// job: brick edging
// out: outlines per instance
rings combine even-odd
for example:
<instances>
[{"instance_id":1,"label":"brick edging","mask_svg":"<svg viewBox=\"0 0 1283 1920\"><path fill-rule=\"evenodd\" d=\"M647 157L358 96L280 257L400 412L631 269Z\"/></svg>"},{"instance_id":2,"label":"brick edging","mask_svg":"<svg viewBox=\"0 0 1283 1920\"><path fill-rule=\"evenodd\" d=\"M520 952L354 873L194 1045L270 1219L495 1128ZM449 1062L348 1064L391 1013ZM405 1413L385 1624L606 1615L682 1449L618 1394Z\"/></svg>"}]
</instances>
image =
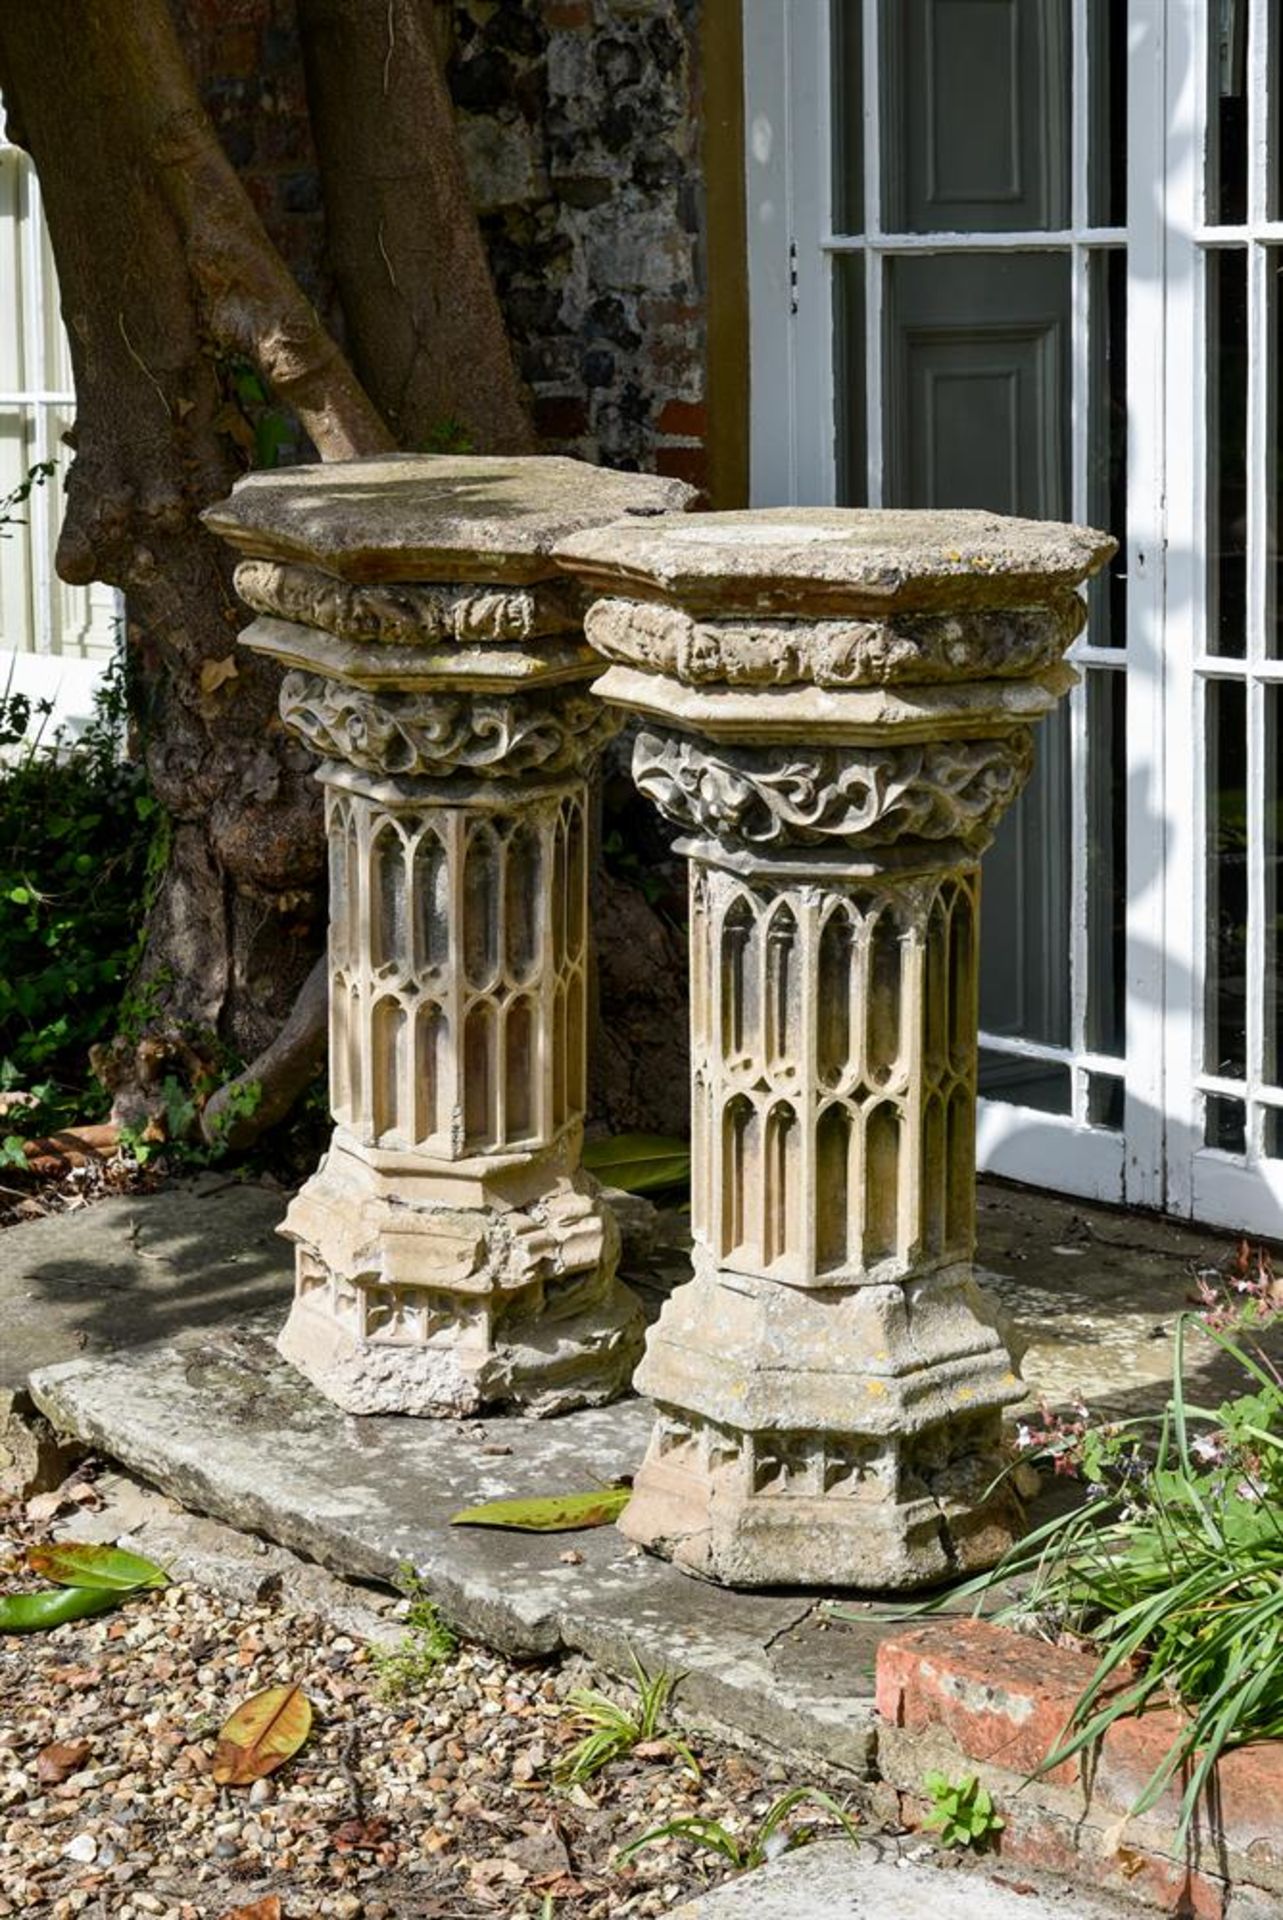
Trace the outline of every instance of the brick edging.
<instances>
[{"instance_id":1,"label":"brick edging","mask_svg":"<svg viewBox=\"0 0 1283 1920\"><path fill-rule=\"evenodd\" d=\"M926 1811L923 1776L934 1768L956 1779L974 1773L987 1786L1007 1824L996 1844L1002 1856L1043 1867L1192 1920L1225 1920L1225 1916L1283 1912L1283 1741L1267 1741L1234 1750L1221 1761L1186 1841L1175 1838L1184 1783L1178 1780L1146 1815L1130 1820L1127 1813L1180 1730L1179 1716L1167 1707L1118 1721L1083 1766L1076 1757L1035 1780L1029 1777L1060 1740L1073 1705L1096 1671L1093 1658L981 1621L950 1617L894 1634L879 1646L876 1670L879 1770L897 1792L910 1825Z\"/></svg>"}]
</instances>

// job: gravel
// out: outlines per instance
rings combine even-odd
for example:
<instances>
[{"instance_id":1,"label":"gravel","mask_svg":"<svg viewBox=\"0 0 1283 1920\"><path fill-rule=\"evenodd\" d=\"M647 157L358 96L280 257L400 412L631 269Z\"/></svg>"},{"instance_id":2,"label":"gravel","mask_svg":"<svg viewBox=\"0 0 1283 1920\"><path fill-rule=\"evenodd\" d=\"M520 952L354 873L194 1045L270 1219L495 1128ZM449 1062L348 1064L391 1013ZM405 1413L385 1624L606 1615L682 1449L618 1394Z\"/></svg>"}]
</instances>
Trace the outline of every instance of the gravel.
<instances>
[{"instance_id":1,"label":"gravel","mask_svg":"<svg viewBox=\"0 0 1283 1920\"><path fill-rule=\"evenodd\" d=\"M465 1920L496 1914L565 1920L660 1914L723 1877L725 1864L681 1841L663 1841L621 1866L617 1849L655 1824L696 1812L743 1833L796 1777L692 1734L703 1774L698 1782L663 1748L616 1762L585 1786L553 1786L552 1764L582 1733L566 1694L593 1679L578 1663L517 1665L476 1646L461 1647L420 1693L394 1702L381 1697L371 1649L335 1624L291 1603L290 1585L267 1579L257 1597L237 1600L188 1583L131 1597L119 1611L42 1635L0 1637L0 1914L88 1920L229 1920L246 1908L268 1920L278 1896L282 1920ZM217 1731L235 1705L260 1688L298 1681L315 1707L315 1729L298 1755L272 1777L242 1788L219 1788L209 1776ZM5 1591L29 1584L20 1555L50 1524L45 1505L0 1509L0 1553L8 1566ZM825 1818L799 1809L799 1820L824 1828Z\"/></svg>"}]
</instances>

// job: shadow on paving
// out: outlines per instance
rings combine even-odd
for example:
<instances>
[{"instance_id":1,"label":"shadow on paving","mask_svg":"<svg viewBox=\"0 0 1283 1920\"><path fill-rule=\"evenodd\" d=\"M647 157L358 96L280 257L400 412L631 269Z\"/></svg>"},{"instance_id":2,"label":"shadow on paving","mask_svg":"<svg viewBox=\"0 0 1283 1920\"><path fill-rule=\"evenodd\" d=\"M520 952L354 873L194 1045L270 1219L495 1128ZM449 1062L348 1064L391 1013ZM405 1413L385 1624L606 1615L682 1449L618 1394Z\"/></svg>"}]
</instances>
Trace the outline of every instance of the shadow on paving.
<instances>
[{"instance_id":1,"label":"shadow on paving","mask_svg":"<svg viewBox=\"0 0 1283 1920\"><path fill-rule=\"evenodd\" d=\"M40 1365L31 1390L53 1421L189 1506L271 1539L342 1574L391 1582L411 1563L456 1627L514 1656L577 1650L609 1670L627 1671L629 1656L688 1674L682 1691L688 1713L799 1760L865 1773L873 1756L872 1668L878 1642L890 1630L885 1603L858 1604L854 1623L830 1623L817 1592L734 1593L702 1584L633 1549L611 1528L567 1536L494 1534L450 1527L451 1513L489 1499L593 1488L632 1473L643 1453L652 1416L641 1400L543 1422L509 1417L466 1422L344 1416L275 1355L273 1339L289 1294L289 1250L274 1232L284 1195L208 1181L9 1230L0 1236L0 1292L8 1378ZM1194 1272L1233 1253L1233 1238L983 1182L980 1253L1008 1312L1034 1334L1025 1368L1033 1393L1063 1404L1078 1389L1115 1415L1161 1405L1168 1390L1172 1327L1192 1288ZM682 1216L666 1215L648 1266L653 1305L685 1272Z\"/></svg>"},{"instance_id":2,"label":"shadow on paving","mask_svg":"<svg viewBox=\"0 0 1283 1920\"><path fill-rule=\"evenodd\" d=\"M22 1386L31 1370L77 1355L139 1347L275 1307L283 1318L291 1292L291 1251L275 1230L286 1206L283 1193L209 1174L154 1193L111 1197L84 1209L10 1227L0 1234L0 1388Z\"/></svg>"}]
</instances>

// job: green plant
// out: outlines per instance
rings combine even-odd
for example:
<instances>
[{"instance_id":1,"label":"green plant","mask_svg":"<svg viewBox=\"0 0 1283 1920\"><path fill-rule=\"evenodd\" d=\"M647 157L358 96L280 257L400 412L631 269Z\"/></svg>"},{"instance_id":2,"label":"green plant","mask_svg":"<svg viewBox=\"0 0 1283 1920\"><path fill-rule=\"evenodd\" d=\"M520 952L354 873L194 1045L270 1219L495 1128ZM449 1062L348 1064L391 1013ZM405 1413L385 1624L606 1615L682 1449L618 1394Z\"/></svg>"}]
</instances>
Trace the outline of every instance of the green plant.
<instances>
[{"instance_id":1,"label":"green plant","mask_svg":"<svg viewBox=\"0 0 1283 1920\"><path fill-rule=\"evenodd\" d=\"M121 756L125 711L123 659L117 656L98 690L92 719L79 740L36 740L0 776L0 1088L34 1094L35 1104L22 1108L20 1126L29 1135L101 1113L106 1098L88 1079L88 1050L109 1031L140 940L140 903L157 810L141 769Z\"/></svg>"},{"instance_id":2,"label":"green plant","mask_svg":"<svg viewBox=\"0 0 1283 1920\"><path fill-rule=\"evenodd\" d=\"M691 1156L689 1143L681 1138L643 1133L623 1133L588 1142L583 1150L583 1163L605 1186L632 1193L642 1193L690 1188Z\"/></svg>"},{"instance_id":3,"label":"green plant","mask_svg":"<svg viewBox=\"0 0 1283 1920\"><path fill-rule=\"evenodd\" d=\"M662 1670L651 1676L630 1648L637 1701L622 1703L592 1689L576 1689L567 1698L578 1722L590 1730L555 1764L555 1778L566 1784L581 1783L591 1778L611 1762L644 1744L662 1742L698 1778L701 1771L689 1746L677 1737L667 1725L668 1708L683 1676Z\"/></svg>"},{"instance_id":4,"label":"green plant","mask_svg":"<svg viewBox=\"0 0 1283 1920\"><path fill-rule=\"evenodd\" d=\"M805 1827L790 1831L784 1824L789 1814L798 1806L807 1803L826 1812L854 1844L860 1839L855 1822L832 1797L819 1788L799 1787L786 1792L772 1804L755 1828L744 1836L737 1835L723 1823L706 1816L694 1815L679 1817L645 1833L620 1850L620 1862L633 1858L642 1848L667 1838L683 1839L720 1856L736 1871L749 1871L784 1852L795 1850L816 1837L815 1827Z\"/></svg>"},{"instance_id":5,"label":"green plant","mask_svg":"<svg viewBox=\"0 0 1283 1920\"><path fill-rule=\"evenodd\" d=\"M391 1702L425 1691L436 1678L440 1667L452 1657L458 1646L457 1636L440 1616L435 1602L412 1566L405 1565L398 1571L402 1590L408 1602L403 1637L391 1648L374 1650L373 1657L379 1695Z\"/></svg>"},{"instance_id":6,"label":"green plant","mask_svg":"<svg viewBox=\"0 0 1283 1920\"><path fill-rule=\"evenodd\" d=\"M1283 1376L1258 1336L1283 1314L1283 1285L1263 1251L1253 1255L1244 1243L1229 1273L1199 1277L1201 1312L1181 1314L1175 1329L1172 1394L1158 1421L1096 1426L1080 1421L1072 1452L1087 1483L1087 1500L1032 1532L993 1569L917 1610L926 1613L971 1597L978 1612L1001 1586L1017 1592L991 1617L1055 1636L1076 1636L1099 1656L1094 1670L1042 1772L1095 1745L1114 1723L1156 1701L1177 1706L1179 1733L1131 1807L1132 1815L1147 1811L1179 1775L1183 1783L1178 1832L1183 1839L1220 1756L1231 1746L1283 1735ZM1240 1369L1247 1389L1208 1409L1193 1404L1186 1385L1187 1349L1191 1333L1210 1342ZM1071 1454L1057 1446L1057 1467L1062 1471Z\"/></svg>"},{"instance_id":7,"label":"green plant","mask_svg":"<svg viewBox=\"0 0 1283 1920\"><path fill-rule=\"evenodd\" d=\"M1006 1824L995 1809L989 1792L973 1774L953 1783L937 1771L925 1775L924 1785L932 1804L932 1810L923 1821L924 1829L938 1831L945 1847L961 1847L981 1850Z\"/></svg>"}]
</instances>

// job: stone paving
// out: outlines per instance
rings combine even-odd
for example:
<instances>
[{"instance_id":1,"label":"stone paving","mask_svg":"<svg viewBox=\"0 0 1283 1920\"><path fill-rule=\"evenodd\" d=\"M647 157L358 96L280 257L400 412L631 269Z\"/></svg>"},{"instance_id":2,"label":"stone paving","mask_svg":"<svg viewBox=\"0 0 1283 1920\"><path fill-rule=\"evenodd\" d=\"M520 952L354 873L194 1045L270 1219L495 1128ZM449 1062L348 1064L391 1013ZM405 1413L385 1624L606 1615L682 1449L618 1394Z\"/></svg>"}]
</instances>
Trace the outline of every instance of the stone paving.
<instances>
[{"instance_id":1,"label":"stone paving","mask_svg":"<svg viewBox=\"0 0 1283 1920\"><path fill-rule=\"evenodd\" d=\"M276 1357L271 1341L292 1288L290 1250L273 1232L287 1197L206 1177L154 1195L107 1200L94 1208L11 1229L0 1237L0 1321L6 1328L0 1383L16 1387L33 1367L35 1397L56 1421L190 1505L262 1534L344 1574L390 1579L412 1559L461 1628L513 1653L579 1649L607 1668L625 1670L630 1645L647 1661L688 1669L687 1708L752 1742L857 1773L868 1770L873 1737L871 1668L880 1628L827 1624L816 1592L737 1594L709 1586L627 1546L612 1529L567 1536L489 1535L444 1525L456 1508L502 1494L587 1488L634 1470L645 1448L651 1412L639 1399L550 1421L443 1422L344 1415ZM1062 1402L1078 1391L1127 1411L1162 1400L1173 1318L1185 1302L1192 1267L1224 1257L1230 1242L1215 1234L982 1182L979 1208L981 1257L1017 1330L1037 1332L1024 1366L1035 1393ZM688 1271L679 1245L681 1216L670 1217L659 1248L646 1255L651 1306Z\"/></svg>"}]
</instances>

